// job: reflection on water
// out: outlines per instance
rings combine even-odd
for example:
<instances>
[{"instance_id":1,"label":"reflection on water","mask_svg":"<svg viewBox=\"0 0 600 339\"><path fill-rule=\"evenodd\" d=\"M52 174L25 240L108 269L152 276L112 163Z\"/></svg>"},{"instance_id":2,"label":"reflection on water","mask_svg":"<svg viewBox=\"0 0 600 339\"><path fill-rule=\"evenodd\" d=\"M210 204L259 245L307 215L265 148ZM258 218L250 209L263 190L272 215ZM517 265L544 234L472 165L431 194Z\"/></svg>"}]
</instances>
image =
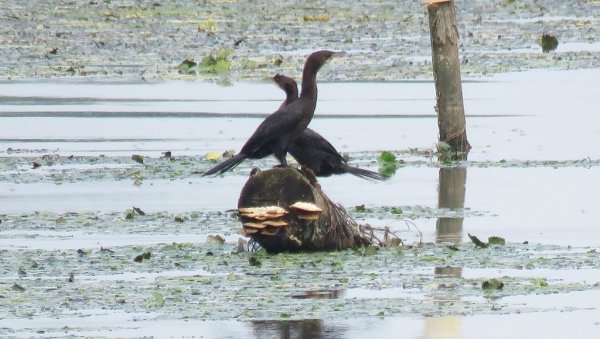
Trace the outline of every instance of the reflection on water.
<instances>
[{"instance_id":1,"label":"reflection on water","mask_svg":"<svg viewBox=\"0 0 600 339\"><path fill-rule=\"evenodd\" d=\"M250 323L253 338L307 339L352 338L364 338L371 335L378 338L397 338L448 339L457 339L462 337L463 318L456 316L444 316L440 317L427 317L422 320L411 318L395 318L394 324L387 324L383 319L365 321L364 319L351 322L337 321L327 321L319 319L293 320L264 320L254 321ZM418 329L417 322L423 321L422 330ZM408 323L413 325L409 327L403 327Z\"/></svg>"},{"instance_id":2,"label":"reflection on water","mask_svg":"<svg viewBox=\"0 0 600 339\"><path fill-rule=\"evenodd\" d=\"M445 316L441 317L430 317L425 319L424 339L454 339L461 338L461 318L454 316Z\"/></svg>"},{"instance_id":3,"label":"reflection on water","mask_svg":"<svg viewBox=\"0 0 600 339\"><path fill-rule=\"evenodd\" d=\"M277 320L254 321L252 322L253 332L256 338L306 339L323 338L343 338L346 331L345 327L326 325L323 320L317 319L308 319L305 320L275 321Z\"/></svg>"},{"instance_id":4,"label":"reflection on water","mask_svg":"<svg viewBox=\"0 0 600 339\"><path fill-rule=\"evenodd\" d=\"M584 293L587 309L574 309L570 311L527 312L518 314L487 314L460 316L423 317L419 315L411 316L319 320L280 320L247 322L236 320L215 321L199 319L172 320L157 318L155 313L135 313L101 310L94 311L87 317L40 318L0 319L0 334L10 333L15 337L125 337L156 337L247 338L251 339L276 338L345 338L352 339L375 338L417 338L421 339L454 338L468 339L541 338L549 339L570 337L590 339L598 339L598 313L592 303L598 299L598 291ZM558 293L551 297L565 298Z\"/></svg>"},{"instance_id":5,"label":"reflection on water","mask_svg":"<svg viewBox=\"0 0 600 339\"><path fill-rule=\"evenodd\" d=\"M292 298L297 299L334 299L342 297L345 291L341 289L323 289L321 290L311 290L307 291L297 294L292 295Z\"/></svg>"},{"instance_id":6,"label":"reflection on water","mask_svg":"<svg viewBox=\"0 0 600 339\"><path fill-rule=\"evenodd\" d=\"M308 319L304 320L264 320L251 322L252 330L254 338L306 339L347 338L362 338L365 333L361 334L353 325L337 321L329 322L319 319ZM428 317L424 319L424 327L422 335L417 335L418 338L429 339L448 339L461 338L461 333L462 321L461 317L451 316L445 316L441 317ZM399 326L394 326L394 332L386 332L383 327L375 332L380 332L375 337L396 338L402 337L403 329ZM376 326L374 323L366 327Z\"/></svg>"},{"instance_id":7,"label":"reflection on water","mask_svg":"<svg viewBox=\"0 0 600 339\"><path fill-rule=\"evenodd\" d=\"M466 177L467 169L463 167L454 167L450 168L439 168L438 205L439 208L455 209L462 210L464 207L466 188ZM441 338L446 339L461 338L462 318L455 316L437 317L425 318L423 338L427 339L434 338ZM464 218L438 218L436 225L436 243L447 242L457 243L461 242ZM447 267L436 267L434 271L435 277L450 278L460 278L462 275L462 267ZM437 296L433 298L440 302L452 302L460 300L460 296L451 295Z\"/></svg>"},{"instance_id":8,"label":"reflection on water","mask_svg":"<svg viewBox=\"0 0 600 339\"><path fill-rule=\"evenodd\" d=\"M439 185L438 208L458 209L462 210L464 206L466 186L466 175L467 169L463 167L454 167L450 168L440 168L439 173ZM460 242L462 238L463 218L438 218L436 225L436 242L452 242L456 243Z\"/></svg>"},{"instance_id":9,"label":"reflection on water","mask_svg":"<svg viewBox=\"0 0 600 339\"><path fill-rule=\"evenodd\" d=\"M255 321L251 322L253 338L307 339L345 338L348 337L357 338L362 337L352 325L345 324L338 322L329 322L319 319L309 319L305 320L269 320ZM441 317L429 317L424 319L424 327L423 334L417 337L427 339L448 339L461 338L462 318L453 316L445 316ZM380 329L378 337L393 338L402 337L403 330L399 325L392 333L388 332L384 334Z\"/></svg>"},{"instance_id":10,"label":"reflection on water","mask_svg":"<svg viewBox=\"0 0 600 339\"><path fill-rule=\"evenodd\" d=\"M436 276L445 277L455 277L460 278L462 275L462 268L460 267L453 267L447 266L445 267L436 267L434 272Z\"/></svg>"}]
</instances>

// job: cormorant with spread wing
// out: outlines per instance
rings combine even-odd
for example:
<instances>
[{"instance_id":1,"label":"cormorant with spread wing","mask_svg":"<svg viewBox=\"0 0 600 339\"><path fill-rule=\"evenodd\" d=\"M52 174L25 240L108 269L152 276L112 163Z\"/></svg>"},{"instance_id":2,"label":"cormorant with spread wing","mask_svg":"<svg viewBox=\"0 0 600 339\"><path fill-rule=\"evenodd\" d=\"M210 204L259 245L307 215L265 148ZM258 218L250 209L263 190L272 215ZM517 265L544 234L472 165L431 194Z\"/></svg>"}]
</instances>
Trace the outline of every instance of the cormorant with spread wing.
<instances>
[{"instance_id":1,"label":"cormorant with spread wing","mask_svg":"<svg viewBox=\"0 0 600 339\"><path fill-rule=\"evenodd\" d=\"M296 160L301 165L311 169L317 176L329 176L333 174L338 174L349 173L359 177L384 181L385 177L379 173L348 165L346 161L326 139L310 128L306 128L298 138L288 146L288 151ZM286 99L282 104L280 109L294 102L298 96L298 91L296 81L289 77L278 74L272 78L279 88L285 91L286 95Z\"/></svg>"},{"instance_id":2,"label":"cormorant with spread wing","mask_svg":"<svg viewBox=\"0 0 600 339\"><path fill-rule=\"evenodd\" d=\"M233 157L225 160L206 172L203 176L223 173L235 167L245 159L259 159L273 154L282 166L287 166L286 156L289 146L306 128L313 117L317 101L317 90L316 75L320 68L333 56L345 54L341 52L334 52L326 50L322 50L312 53L306 60L303 71L301 95L297 99L268 116L258 127L242 148L240 152Z\"/></svg>"}]
</instances>

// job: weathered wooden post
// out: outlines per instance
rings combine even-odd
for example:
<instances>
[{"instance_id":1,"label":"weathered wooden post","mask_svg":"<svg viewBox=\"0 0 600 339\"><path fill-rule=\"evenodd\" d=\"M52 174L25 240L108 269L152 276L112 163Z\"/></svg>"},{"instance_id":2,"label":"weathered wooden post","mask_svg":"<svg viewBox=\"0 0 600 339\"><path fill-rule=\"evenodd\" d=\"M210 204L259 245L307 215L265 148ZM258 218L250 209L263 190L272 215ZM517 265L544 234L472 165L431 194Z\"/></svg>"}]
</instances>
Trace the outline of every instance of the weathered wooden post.
<instances>
[{"instance_id":1,"label":"weathered wooden post","mask_svg":"<svg viewBox=\"0 0 600 339\"><path fill-rule=\"evenodd\" d=\"M436 94L436 111L438 115L439 141L448 144L452 153L467 154L471 147L467 139L460 71L460 64L458 54L458 33L455 10L453 0L421 0L426 4L428 9L432 54L433 73L435 82Z\"/></svg>"}]
</instances>

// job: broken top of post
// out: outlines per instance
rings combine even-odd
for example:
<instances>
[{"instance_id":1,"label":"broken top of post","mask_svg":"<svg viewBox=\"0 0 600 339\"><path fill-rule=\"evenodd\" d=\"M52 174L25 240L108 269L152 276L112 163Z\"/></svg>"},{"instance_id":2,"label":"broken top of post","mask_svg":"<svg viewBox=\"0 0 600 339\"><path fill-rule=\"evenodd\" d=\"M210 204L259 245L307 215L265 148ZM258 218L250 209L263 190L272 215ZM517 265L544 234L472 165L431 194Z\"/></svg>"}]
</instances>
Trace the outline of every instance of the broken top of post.
<instances>
[{"instance_id":1,"label":"broken top of post","mask_svg":"<svg viewBox=\"0 0 600 339\"><path fill-rule=\"evenodd\" d=\"M427 5L429 16L429 24L431 41L433 74L435 82L436 94L436 111L438 115L439 141L448 145L453 154L466 154L471 148L467 140L460 70L460 63L458 55L458 32L453 0L420 0Z\"/></svg>"}]
</instances>

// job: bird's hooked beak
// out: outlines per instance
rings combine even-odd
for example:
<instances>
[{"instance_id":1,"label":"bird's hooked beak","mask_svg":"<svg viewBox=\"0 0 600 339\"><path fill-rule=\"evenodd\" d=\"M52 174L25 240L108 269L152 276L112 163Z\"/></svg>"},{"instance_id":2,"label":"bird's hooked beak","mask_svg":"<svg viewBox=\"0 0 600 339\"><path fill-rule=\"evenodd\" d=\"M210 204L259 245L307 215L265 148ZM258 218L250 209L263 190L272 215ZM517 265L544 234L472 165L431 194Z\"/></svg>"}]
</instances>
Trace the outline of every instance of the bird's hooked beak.
<instances>
[{"instance_id":1,"label":"bird's hooked beak","mask_svg":"<svg viewBox=\"0 0 600 339\"><path fill-rule=\"evenodd\" d=\"M331 60L331 59L339 57L343 57L347 55L348 54L344 51L340 51L338 52L333 52L330 57L329 59Z\"/></svg>"}]
</instances>

